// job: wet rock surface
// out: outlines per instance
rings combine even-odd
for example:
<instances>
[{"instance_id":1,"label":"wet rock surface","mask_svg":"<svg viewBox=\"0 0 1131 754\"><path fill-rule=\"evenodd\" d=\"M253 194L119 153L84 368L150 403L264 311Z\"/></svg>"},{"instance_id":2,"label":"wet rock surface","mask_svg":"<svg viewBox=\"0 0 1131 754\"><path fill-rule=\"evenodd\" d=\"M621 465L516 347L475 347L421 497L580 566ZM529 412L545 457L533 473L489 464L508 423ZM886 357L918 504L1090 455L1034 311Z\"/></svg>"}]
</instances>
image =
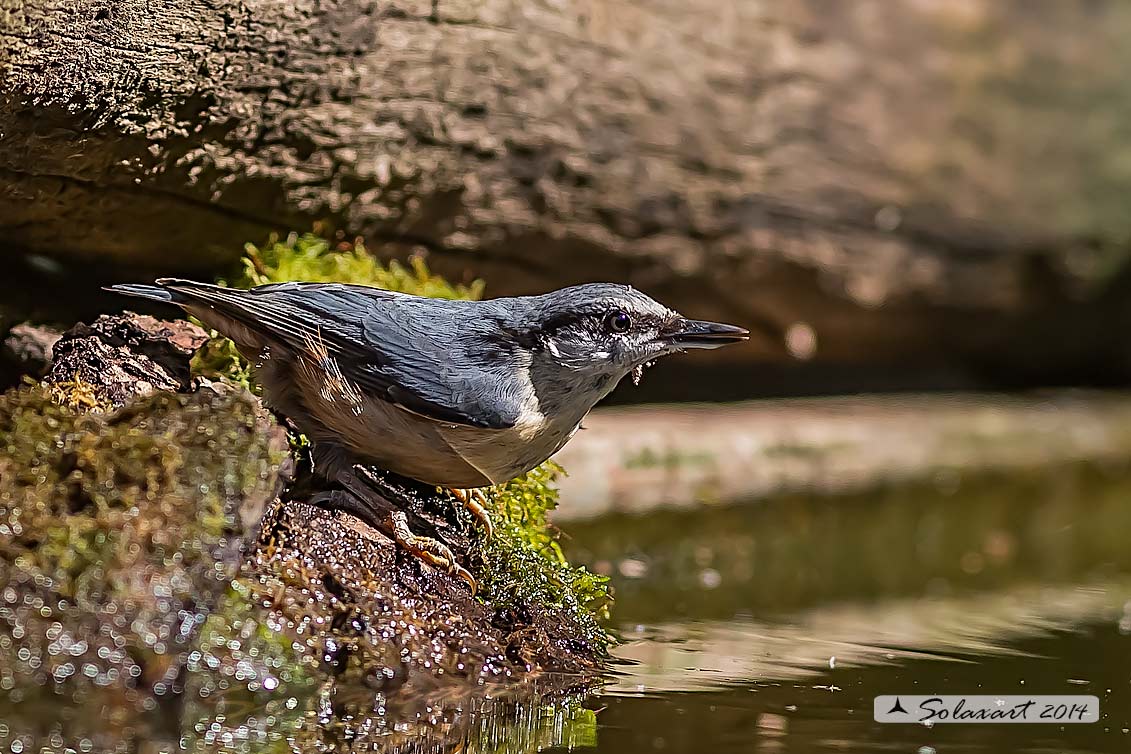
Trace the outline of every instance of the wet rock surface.
<instances>
[{"instance_id":1,"label":"wet rock surface","mask_svg":"<svg viewBox=\"0 0 1131 754\"><path fill-rule=\"evenodd\" d=\"M327 648L321 658L334 673L354 675L366 685L384 691L410 683L427 686L444 676L478 682L512 678L535 669L577 673L592 669L600 647L585 643L586 629L565 610L534 604L518 609L473 599L464 582L425 566L381 533L349 514L291 500L274 508L265 521L259 546L247 572L257 579L255 591L269 601L279 617L293 624L310 624L314 632L329 630L321 644ZM330 627L317 619L332 615Z\"/></svg>"},{"instance_id":2,"label":"wet rock surface","mask_svg":"<svg viewBox=\"0 0 1131 754\"><path fill-rule=\"evenodd\" d=\"M0 748L54 746L86 751L136 750L139 741L205 751L289 741L298 748L349 749L362 743L416 750L441 749L470 734L484 708L546 744L563 743L589 718L571 701L601 667L609 639L576 588L594 577L570 568L543 527L548 474L514 482L495 500L499 534L485 543L468 514L446 496L419 490L409 506L414 526L445 539L480 582L480 596L472 596L463 582L418 562L382 532L346 513L306 502L319 481L300 465L299 479L284 490L294 460L286 432L249 391L188 378L188 362L203 333L193 326L126 314L72 329L61 341L45 384L13 390L0 397L0 721ZM543 704L559 723L548 739L531 713ZM496 706L517 695L524 701L500 712Z\"/></svg>"}]
</instances>

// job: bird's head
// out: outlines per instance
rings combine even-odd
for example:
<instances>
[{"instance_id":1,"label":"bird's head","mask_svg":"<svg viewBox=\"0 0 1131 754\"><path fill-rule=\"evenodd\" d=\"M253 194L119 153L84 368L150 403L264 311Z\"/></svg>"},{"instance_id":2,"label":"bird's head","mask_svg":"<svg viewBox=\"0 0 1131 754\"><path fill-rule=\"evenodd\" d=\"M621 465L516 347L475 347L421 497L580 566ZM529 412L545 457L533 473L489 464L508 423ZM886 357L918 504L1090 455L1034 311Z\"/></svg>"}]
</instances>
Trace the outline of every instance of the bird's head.
<instances>
[{"instance_id":1,"label":"bird's head","mask_svg":"<svg viewBox=\"0 0 1131 754\"><path fill-rule=\"evenodd\" d=\"M692 348L712 349L746 340L750 334L745 329L730 325L688 319L629 286L613 284L587 284L562 289L539 297L534 311L535 325L534 333L542 358L579 377L592 377L597 381L610 380L612 385L631 372L637 381L644 367L658 358Z\"/></svg>"}]
</instances>

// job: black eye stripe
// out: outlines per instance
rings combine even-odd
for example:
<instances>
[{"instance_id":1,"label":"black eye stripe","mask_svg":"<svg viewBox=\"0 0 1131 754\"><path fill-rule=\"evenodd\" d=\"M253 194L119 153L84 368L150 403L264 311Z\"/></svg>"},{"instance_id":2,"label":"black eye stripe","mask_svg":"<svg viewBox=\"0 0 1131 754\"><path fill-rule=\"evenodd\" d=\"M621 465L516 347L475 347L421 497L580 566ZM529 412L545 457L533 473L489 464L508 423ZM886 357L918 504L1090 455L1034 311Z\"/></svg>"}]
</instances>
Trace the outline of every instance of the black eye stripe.
<instances>
[{"instance_id":1,"label":"black eye stripe","mask_svg":"<svg viewBox=\"0 0 1131 754\"><path fill-rule=\"evenodd\" d=\"M540 337L549 337L561 332L578 326L608 332L613 332L608 326L608 319L611 314L618 312L625 314L630 318L630 328L658 327L664 324L663 318L651 312L629 310L611 302L605 305L589 305L574 311L560 312L545 319L535 331Z\"/></svg>"}]
</instances>

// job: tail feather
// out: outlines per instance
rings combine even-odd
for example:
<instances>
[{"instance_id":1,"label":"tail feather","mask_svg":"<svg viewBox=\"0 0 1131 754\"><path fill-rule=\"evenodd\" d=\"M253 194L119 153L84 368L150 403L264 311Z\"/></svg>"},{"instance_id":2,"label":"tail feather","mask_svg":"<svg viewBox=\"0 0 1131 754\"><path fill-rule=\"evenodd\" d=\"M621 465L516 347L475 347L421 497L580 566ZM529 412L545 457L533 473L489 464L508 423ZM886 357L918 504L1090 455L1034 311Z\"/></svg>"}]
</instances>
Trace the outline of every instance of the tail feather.
<instances>
[{"instance_id":1,"label":"tail feather","mask_svg":"<svg viewBox=\"0 0 1131 754\"><path fill-rule=\"evenodd\" d=\"M297 312L263 296L256 296L247 291L177 278L158 278L155 285L135 284L111 285L107 289L119 293L172 304L178 306L208 326L230 337L244 353L258 353L269 339L279 340L281 333L290 333L298 328L294 323Z\"/></svg>"},{"instance_id":2,"label":"tail feather","mask_svg":"<svg viewBox=\"0 0 1131 754\"><path fill-rule=\"evenodd\" d=\"M155 285L143 284L121 284L106 286L105 290L132 296L184 306L197 301L211 301L229 297L234 291L219 286L178 278L158 278Z\"/></svg>"},{"instance_id":3,"label":"tail feather","mask_svg":"<svg viewBox=\"0 0 1131 754\"><path fill-rule=\"evenodd\" d=\"M115 292L130 296L158 301L168 303L179 303L178 299L174 292L162 287L144 284L118 284L104 287L104 290Z\"/></svg>"}]
</instances>

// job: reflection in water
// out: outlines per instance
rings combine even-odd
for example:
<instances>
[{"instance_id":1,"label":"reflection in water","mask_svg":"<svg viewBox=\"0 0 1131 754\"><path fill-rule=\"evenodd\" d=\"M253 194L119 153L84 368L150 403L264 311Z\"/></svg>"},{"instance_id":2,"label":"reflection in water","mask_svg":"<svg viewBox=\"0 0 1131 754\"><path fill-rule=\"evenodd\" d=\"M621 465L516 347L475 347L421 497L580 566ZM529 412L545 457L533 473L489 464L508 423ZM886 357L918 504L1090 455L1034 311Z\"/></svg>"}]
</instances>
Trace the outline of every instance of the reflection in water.
<instances>
[{"instance_id":1,"label":"reflection in water","mask_svg":"<svg viewBox=\"0 0 1131 754\"><path fill-rule=\"evenodd\" d=\"M1055 468L1031 475L964 481L953 471L940 471L934 484L835 498L789 497L729 508L655 513L640 517L620 516L568 526L569 556L613 576L616 589L616 618L626 622L665 622L676 618L719 619L789 615L813 606L847 602L860 604L906 597L939 597L1006 590L1017 584L1069 584L1109 579L1115 574L1131 574L1131 548L1126 545L1131 528L1131 478L1124 473L1114 478L1089 467Z\"/></svg>"},{"instance_id":2,"label":"reflection in water","mask_svg":"<svg viewBox=\"0 0 1131 754\"><path fill-rule=\"evenodd\" d=\"M556 747L571 749L596 745L596 713L582 705L592 687L568 688L579 683L579 679L547 678L523 686L491 689L437 689L435 693L409 699L397 694L362 694L356 689L326 686L310 706L293 699L273 712L241 703L237 694L196 709L199 717L180 741L183 747L193 751L262 751L265 747L277 750L281 746L297 751L465 752L472 753L516 754Z\"/></svg>"},{"instance_id":3,"label":"reflection in water","mask_svg":"<svg viewBox=\"0 0 1131 754\"><path fill-rule=\"evenodd\" d=\"M1099 470L1077 467L1051 469L1028 477L965 482L951 471L940 472L934 485L831 500L788 498L736 508L618 518L569 527L571 555L609 572L617 588L617 609L626 642L617 653L625 659L598 700L598 752L886 751L901 752L1131 752L1131 521L1131 480ZM1089 726L881 726L871 721L871 699L879 693L1093 693L1101 699L1102 723Z\"/></svg>"},{"instance_id":4,"label":"reflection in water","mask_svg":"<svg viewBox=\"0 0 1131 754\"><path fill-rule=\"evenodd\" d=\"M622 661L597 693L590 679L542 677L519 687L438 688L410 695L343 678L323 685L296 676L268 688L264 679L248 681L234 660L230 676L208 676L203 667L185 680L186 693L196 695L179 720L156 708L150 737L121 730L106 740L101 710L89 710L89 719L56 720L52 709L0 709L0 752L38 751L63 729L67 740L89 733L90 749L244 751L521 752L580 749L608 752L955 752L1131 752L1131 481L1083 468L1051 470L1029 478L966 483L947 471L934 486L833 500L781 499L741 508L622 517L568 527L571 555L610 572L618 590L617 616L623 623ZM871 698L881 693L1094 693L1101 701L1101 723L1089 726L877 725L871 721ZM273 632L244 624L240 653L267 652Z\"/></svg>"},{"instance_id":5,"label":"reflection in water","mask_svg":"<svg viewBox=\"0 0 1131 754\"><path fill-rule=\"evenodd\" d=\"M597 752L663 752L669 754L708 752L890 752L908 754L919 752L997 754L1074 754L1080 752L1124 753L1131 750L1131 658L1127 637L1106 623L1019 641L1004 655L953 655L950 661L902 658L888 665L829 669L807 680L765 681L705 691L602 697ZM917 725L878 725L871 720L873 696L894 693L1000 693L1096 694L1100 699L1102 722L1090 725L946 725L929 728Z\"/></svg>"},{"instance_id":6,"label":"reflection in water","mask_svg":"<svg viewBox=\"0 0 1131 754\"><path fill-rule=\"evenodd\" d=\"M900 665L919 660L966 661L977 655L1017 655L1019 641L1061 633L1084 624L1126 625L1131 622L1131 579L1121 583L1105 583L1075 587L1026 587L998 593L951 599L904 600L861 607L850 605L813 608L779 622L766 623L749 620L674 623L635 627L616 654L629 662L605 689L606 694L650 693L716 689L750 682L804 680L872 665Z\"/></svg>"}]
</instances>

